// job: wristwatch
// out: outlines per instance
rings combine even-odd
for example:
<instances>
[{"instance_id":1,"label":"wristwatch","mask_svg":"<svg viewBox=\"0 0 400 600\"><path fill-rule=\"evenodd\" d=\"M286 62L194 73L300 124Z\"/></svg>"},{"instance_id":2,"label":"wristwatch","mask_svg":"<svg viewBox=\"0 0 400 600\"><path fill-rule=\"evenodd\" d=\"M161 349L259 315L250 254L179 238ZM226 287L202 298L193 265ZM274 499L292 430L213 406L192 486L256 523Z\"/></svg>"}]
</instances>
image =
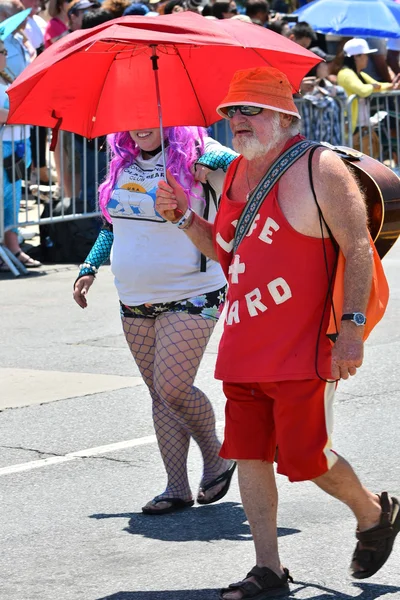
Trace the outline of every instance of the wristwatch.
<instances>
[{"instance_id":1,"label":"wristwatch","mask_svg":"<svg viewBox=\"0 0 400 600\"><path fill-rule=\"evenodd\" d=\"M359 312L355 312L353 313L349 313L343 314L341 320L344 321L348 320L353 322L354 324L358 326L362 326L366 324L366 317L363 313Z\"/></svg>"}]
</instances>

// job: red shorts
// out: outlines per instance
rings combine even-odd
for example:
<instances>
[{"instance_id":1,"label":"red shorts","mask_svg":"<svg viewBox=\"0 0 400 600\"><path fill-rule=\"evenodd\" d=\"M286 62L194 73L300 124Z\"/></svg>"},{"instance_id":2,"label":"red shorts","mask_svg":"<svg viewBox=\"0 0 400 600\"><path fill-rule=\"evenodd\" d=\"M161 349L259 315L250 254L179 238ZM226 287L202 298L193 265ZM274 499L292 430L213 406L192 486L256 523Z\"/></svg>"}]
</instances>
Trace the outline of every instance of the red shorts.
<instances>
[{"instance_id":1,"label":"red shorts","mask_svg":"<svg viewBox=\"0 0 400 600\"><path fill-rule=\"evenodd\" d=\"M337 460L337 456L331 448L331 438L333 419L332 407L336 385L316 379L300 381L283 381L275 383L223 383L223 389L227 398L226 411L225 437L220 454L223 458L273 462L278 446L278 472L288 477L290 481L312 480L328 471Z\"/></svg>"}]
</instances>

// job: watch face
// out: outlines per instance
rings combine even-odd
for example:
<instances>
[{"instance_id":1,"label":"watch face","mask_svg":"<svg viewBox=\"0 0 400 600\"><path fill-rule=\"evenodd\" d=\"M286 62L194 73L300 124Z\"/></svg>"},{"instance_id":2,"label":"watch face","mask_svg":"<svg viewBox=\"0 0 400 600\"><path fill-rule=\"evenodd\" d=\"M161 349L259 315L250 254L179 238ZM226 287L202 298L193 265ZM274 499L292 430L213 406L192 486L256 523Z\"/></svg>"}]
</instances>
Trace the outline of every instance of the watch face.
<instances>
[{"instance_id":1,"label":"watch face","mask_svg":"<svg viewBox=\"0 0 400 600\"><path fill-rule=\"evenodd\" d=\"M364 325L366 321L365 316L361 313L355 313L354 316L354 320L357 325Z\"/></svg>"}]
</instances>

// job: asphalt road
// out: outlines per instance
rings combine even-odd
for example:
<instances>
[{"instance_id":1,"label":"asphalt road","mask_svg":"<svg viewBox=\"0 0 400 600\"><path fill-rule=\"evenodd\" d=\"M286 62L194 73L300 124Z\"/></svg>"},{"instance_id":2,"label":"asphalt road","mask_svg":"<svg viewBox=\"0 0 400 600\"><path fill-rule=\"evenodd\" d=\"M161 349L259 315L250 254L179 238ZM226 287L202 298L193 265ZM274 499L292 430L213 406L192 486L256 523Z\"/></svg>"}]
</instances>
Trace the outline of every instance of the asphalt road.
<instances>
[{"instance_id":1,"label":"asphalt road","mask_svg":"<svg viewBox=\"0 0 400 600\"><path fill-rule=\"evenodd\" d=\"M228 496L220 503L162 517L142 516L141 506L164 488L165 479L153 433L149 397L122 338L116 297L109 268L103 268L89 296L89 308L83 311L72 303L71 292L77 269L65 266L17 279L0 274L0 310L1 332L0 355L0 599L7 600L210 600L217 598L217 588L242 578L255 562L247 523L240 502L236 476ZM355 379L340 385L336 402L334 447L352 463L365 485L378 492L385 489L400 497L399 434L400 410L400 381L398 370L400 347L400 243L383 262L391 285L391 298L386 317L367 342L365 364ZM295 578L292 597L299 600L376 600L382 598L400 600L400 539L387 565L369 581L354 583L347 572L354 545L354 520L347 508L309 484L291 484L279 476L280 503L279 528L281 557ZM197 382L212 398L222 433L224 399L220 385L212 376L219 335L216 331L201 366ZM193 444L189 464L194 493L201 477L201 463L198 450Z\"/></svg>"}]
</instances>

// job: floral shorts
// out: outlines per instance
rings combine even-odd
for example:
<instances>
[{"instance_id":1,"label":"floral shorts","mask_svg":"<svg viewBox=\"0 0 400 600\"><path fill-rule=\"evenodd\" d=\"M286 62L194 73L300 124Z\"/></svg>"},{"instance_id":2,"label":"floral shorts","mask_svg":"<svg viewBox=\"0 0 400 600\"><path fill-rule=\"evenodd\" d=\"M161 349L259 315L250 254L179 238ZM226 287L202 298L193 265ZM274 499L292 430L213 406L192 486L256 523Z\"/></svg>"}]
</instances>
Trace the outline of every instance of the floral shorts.
<instances>
[{"instance_id":1,"label":"floral shorts","mask_svg":"<svg viewBox=\"0 0 400 600\"><path fill-rule=\"evenodd\" d=\"M182 312L190 314L197 315L217 321L222 311L225 300L226 290L226 286L218 290L186 299L178 301L164 303L144 304L137 306L128 306L120 302L120 306L121 316L126 317L138 317L155 318L163 313L170 312Z\"/></svg>"}]
</instances>

